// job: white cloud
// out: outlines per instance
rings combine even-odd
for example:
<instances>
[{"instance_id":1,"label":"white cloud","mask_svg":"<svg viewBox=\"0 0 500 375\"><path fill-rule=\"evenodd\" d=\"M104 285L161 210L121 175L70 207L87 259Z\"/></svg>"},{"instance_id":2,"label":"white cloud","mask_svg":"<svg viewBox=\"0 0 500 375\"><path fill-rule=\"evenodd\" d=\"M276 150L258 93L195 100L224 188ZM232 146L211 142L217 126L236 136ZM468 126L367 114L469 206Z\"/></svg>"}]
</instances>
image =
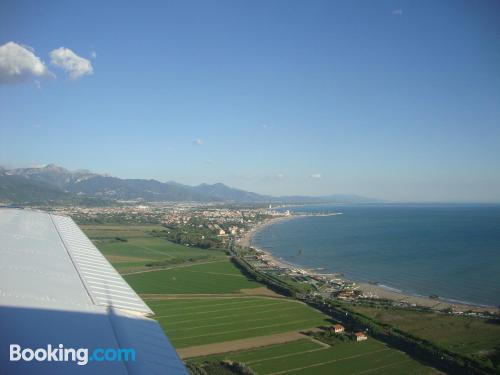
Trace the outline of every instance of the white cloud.
<instances>
[{"instance_id":1,"label":"white cloud","mask_svg":"<svg viewBox=\"0 0 500 375\"><path fill-rule=\"evenodd\" d=\"M97 52L95 51L91 51L91 57L92 59L96 59L97 57Z\"/></svg>"},{"instance_id":2,"label":"white cloud","mask_svg":"<svg viewBox=\"0 0 500 375\"><path fill-rule=\"evenodd\" d=\"M403 14L403 10L401 9L396 9L392 11L392 15L397 16L402 16Z\"/></svg>"},{"instance_id":3,"label":"white cloud","mask_svg":"<svg viewBox=\"0 0 500 375\"><path fill-rule=\"evenodd\" d=\"M320 173L316 173L314 174L313 174L309 177L316 179L321 179L322 177Z\"/></svg>"},{"instance_id":4,"label":"white cloud","mask_svg":"<svg viewBox=\"0 0 500 375\"><path fill-rule=\"evenodd\" d=\"M203 139L198 138L198 139L193 140L193 143L196 145L203 145L204 143Z\"/></svg>"},{"instance_id":5,"label":"white cloud","mask_svg":"<svg viewBox=\"0 0 500 375\"><path fill-rule=\"evenodd\" d=\"M283 175L285 174L279 173L275 175L276 179L280 180L284 178L285 176Z\"/></svg>"},{"instance_id":6,"label":"white cloud","mask_svg":"<svg viewBox=\"0 0 500 375\"><path fill-rule=\"evenodd\" d=\"M61 68L66 71L71 79L76 79L80 77L85 75L89 75L93 74L93 68L90 60L88 60L79 56L69 49L67 48L61 47L50 52L51 64Z\"/></svg>"},{"instance_id":7,"label":"white cloud","mask_svg":"<svg viewBox=\"0 0 500 375\"><path fill-rule=\"evenodd\" d=\"M8 42L0 47L0 84L12 84L24 82L36 77L53 77L53 75L47 68L43 62L34 54L34 50L32 48L18 44L14 42Z\"/></svg>"}]
</instances>

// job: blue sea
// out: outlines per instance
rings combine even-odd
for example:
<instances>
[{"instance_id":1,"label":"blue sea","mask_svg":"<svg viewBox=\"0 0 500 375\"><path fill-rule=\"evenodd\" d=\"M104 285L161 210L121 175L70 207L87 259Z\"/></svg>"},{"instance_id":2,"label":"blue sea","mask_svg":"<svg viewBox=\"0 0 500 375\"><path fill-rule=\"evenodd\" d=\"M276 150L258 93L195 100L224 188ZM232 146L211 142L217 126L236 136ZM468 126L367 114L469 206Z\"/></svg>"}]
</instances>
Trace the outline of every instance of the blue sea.
<instances>
[{"instance_id":1,"label":"blue sea","mask_svg":"<svg viewBox=\"0 0 500 375\"><path fill-rule=\"evenodd\" d=\"M353 281L378 282L382 285L415 295L426 296L434 294L449 300L497 307L500 303L500 205L363 205L357 206L335 205L317 205L290 208L291 212L316 213L342 213L334 216L309 216L281 222L265 227L254 235L252 245L267 250L280 259L308 268L320 269L319 273L343 273L345 278Z\"/></svg>"}]
</instances>

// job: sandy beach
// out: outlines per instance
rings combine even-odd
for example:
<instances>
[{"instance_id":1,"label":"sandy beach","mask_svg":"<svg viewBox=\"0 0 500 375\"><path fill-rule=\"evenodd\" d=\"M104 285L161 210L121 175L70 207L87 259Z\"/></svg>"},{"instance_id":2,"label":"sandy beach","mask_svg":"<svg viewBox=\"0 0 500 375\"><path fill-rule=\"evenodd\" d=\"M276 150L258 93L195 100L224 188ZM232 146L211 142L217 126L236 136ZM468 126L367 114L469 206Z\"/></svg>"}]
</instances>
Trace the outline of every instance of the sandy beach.
<instances>
[{"instance_id":1,"label":"sandy beach","mask_svg":"<svg viewBox=\"0 0 500 375\"><path fill-rule=\"evenodd\" d=\"M252 247L252 239L255 233L261 229L265 227L280 222L295 219L302 217L298 215L291 215L289 216L283 216L270 219L266 220L263 222L256 224L240 239L239 244L244 247Z\"/></svg>"},{"instance_id":2,"label":"sandy beach","mask_svg":"<svg viewBox=\"0 0 500 375\"><path fill-rule=\"evenodd\" d=\"M375 296L379 298L387 299L399 302L404 302L409 304L413 304L418 306L429 307L437 310L441 310L451 308L455 311L464 311L482 312L487 311L491 313L498 313L500 309L493 307L480 306L460 303L454 303L441 298L435 299L427 297L411 295L391 290L379 285L372 285L374 284L356 282L364 294Z\"/></svg>"},{"instance_id":3,"label":"sandy beach","mask_svg":"<svg viewBox=\"0 0 500 375\"><path fill-rule=\"evenodd\" d=\"M432 298L407 294L376 284L372 284L343 279L346 281L354 282L365 295L375 298L385 299L417 306L428 307L437 310L441 310L451 308L455 311L467 311L480 312L499 313L500 309L496 307L481 306L469 304L451 302L440 298L436 299ZM270 219L255 225L240 239L239 244L244 247L252 247L252 239L256 232L267 226L283 221L304 217L300 215L289 215L291 216L281 217ZM264 252L274 263L284 267L288 267L292 264L280 260L264 249L258 247L257 249ZM294 267L303 269L307 271L311 274L318 274L299 265L293 265ZM324 273L320 276L327 276Z\"/></svg>"}]
</instances>

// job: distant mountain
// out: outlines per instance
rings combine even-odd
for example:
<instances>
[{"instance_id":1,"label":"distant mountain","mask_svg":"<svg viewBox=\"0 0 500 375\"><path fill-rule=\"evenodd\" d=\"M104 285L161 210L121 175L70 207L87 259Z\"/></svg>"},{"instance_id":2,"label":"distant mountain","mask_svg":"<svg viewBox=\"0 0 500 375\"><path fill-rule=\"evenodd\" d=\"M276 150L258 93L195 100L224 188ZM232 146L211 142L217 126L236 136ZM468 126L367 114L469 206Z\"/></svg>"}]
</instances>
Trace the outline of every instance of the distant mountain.
<instances>
[{"instance_id":1,"label":"distant mountain","mask_svg":"<svg viewBox=\"0 0 500 375\"><path fill-rule=\"evenodd\" d=\"M279 200L284 203L296 203L313 204L328 203L335 204L333 203L344 204L360 204L377 203L381 203L384 201L377 199L373 198L369 198L356 195L348 194L333 194L335 195L317 196L286 196L278 197Z\"/></svg>"},{"instance_id":2,"label":"distant mountain","mask_svg":"<svg viewBox=\"0 0 500 375\"><path fill-rule=\"evenodd\" d=\"M204 201L208 200L207 196L196 192L189 186L173 183L163 183L156 180L134 179L122 179L114 177L98 176L83 180L72 182L66 185L66 188L69 192L80 195L96 196L119 200L169 201Z\"/></svg>"},{"instance_id":3,"label":"distant mountain","mask_svg":"<svg viewBox=\"0 0 500 375\"><path fill-rule=\"evenodd\" d=\"M211 184L213 185L205 184L201 184L190 189L203 196L207 196L216 201L223 201L246 202L269 202L275 200L276 198L270 196L262 195L234 188L229 187L221 183Z\"/></svg>"},{"instance_id":4,"label":"distant mountain","mask_svg":"<svg viewBox=\"0 0 500 375\"><path fill-rule=\"evenodd\" d=\"M61 189L64 189L68 184L75 183L94 177L99 176L99 175L86 170L73 171L73 172L53 164L50 164L42 167L22 168L10 170L7 173L11 175L21 176L29 179L33 181L37 181L56 186Z\"/></svg>"},{"instance_id":5,"label":"distant mountain","mask_svg":"<svg viewBox=\"0 0 500 375\"><path fill-rule=\"evenodd\" d=\"M74 196L73 194L63 191L55 185L51 185L41 181L33 180L17 175L9 175L0 169L0 204L32 205L33 204L41 205L48 204L73 204L89 206L94 206L113 205L114 201L105 200L100 198L83 196Z\"/></svg>"},{"instance_id":6,"label":"distant mountain","mask_svg":"<svg viewBox=\"0 0 500 375\"><path fill-rule=\"evenodd\" d=\"M121 200L137 200L153 202L166 201L226 202L245 203L368 203L376 201L352 195L336 195L321 197L293 196L281 197L275 197L253 193L227 186L221 183L192 186L185 185L170 181L165 183L156 180L136 179L124 179L97 174L86 170L71 171L52 164L36 168L0 169L0 201L5 202L20 203L49 201L80 202L87 200L91 205L107 202Z\"/></svg>"},{"instance_id":7,"label":"distant mountain","mask_svg":"<svg viewBox=\"0 0 500 375\"><path fill-rule=\"evenodd\" d=\"M34 203L64 200L68 195L68 194L56 187L39 181L35 181L16 175L8 175L4 172L0 172L0 201L12 203L21 203L25 202Z\"/></svg>"}]
</instances>

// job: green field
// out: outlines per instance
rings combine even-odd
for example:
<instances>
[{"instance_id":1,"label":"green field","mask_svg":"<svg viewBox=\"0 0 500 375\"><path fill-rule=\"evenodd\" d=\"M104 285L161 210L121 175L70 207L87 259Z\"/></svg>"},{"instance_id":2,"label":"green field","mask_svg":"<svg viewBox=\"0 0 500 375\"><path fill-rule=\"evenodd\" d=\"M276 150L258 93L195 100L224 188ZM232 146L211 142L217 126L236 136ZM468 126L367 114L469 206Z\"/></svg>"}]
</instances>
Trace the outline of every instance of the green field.
<instances>
[{"instance_id":1,"label":"green field","mask_svg":"<svg viewBox=\"0 0 500 375\"><path fill-rule=\"evenodd\" d=\"M126 275L125 279L131 285L134 290L140 294L202 294L225 293L236 293L243 289L260 287L262 285L250 280L245 276L231 263L225 259L220 261L204 264L192 265L165 270Z\"/></svg>"},{"instance_id":2,"label":"green field","mask_svg":"<svg viewBox=\"0 0 500 375\"><path fill-rule=\"evenodd\" d=\"M82 225L81 228L119 272L133 272L147 269L146 264L153 262L166 261L166 268L169 260L173 262L192 261L204 261L224 259L225 255L222 251L214 250L205 250L176 244L152 235L150 231L163 229L162 227L151 225L131 226L133 225Z\"/></svg>"},{"instance_id":3,"label":"green field","mask_svg":"<svg viewBox=\"0 0 500 375\"><path fill-rule=\"evenodd\" d=\"M387 347L378 341L372 340L358 343L354 342L341 344L327 348L306 340L301 340L289 343L276 345L250 350L194 359L195 362L202 362L206 360L220 360L227 359L244 363L257 373L261 375L282 374L301 374L305 375L314 374L322 375L363 373L376 374L434 374L438 372L433 369L426 367L415 361L403 353Z\"/></svg>"},{"instance_id":4,"label":"green field","mask_svg":"<svg viewBox=\"0 0 500 375\"><path fill-rule=\"evenodd\" d=\"M152 230L161 228L150 225L135 226L125 225L85 225L81 227L107 258L121 273L134 290L143 296L172 343L177 349L200 345L226 342L241 339L263 337L277 333L304 331L331 324L327 316L293 299L243 294L242 290L262 287L263 285L248 279L228 259L222 250L204 250L175 244L151 234ZM260 375L279 374L348 374L359 373L382 374L430 374L436 372L413 360L401 352L386 347L371 337L367 342L358 343L352 342L338 344L332 347L325 347L308 339L217 356L209 359L229 359L247 364L253 370ZM152 268L151 263L160 264L162 268ZM169 295L169 299L162 299L161 294ZM264 292L261 288L251 293ZM202 293L211 296L194 296Z\"/></svg>"},{"instance_id":5,"label":"green field","mask_svg":"<svg viewBox=\"0 0 500 375\"><path fill-rule=\"evenodd\" d=\"M294 354L305 353L318 350L323 350L324 346L309 340L304 339L295 341L289 343L267 346L259 348L229 353L194 359L196 361L202 361L208 359L215 359L222 360L227 359L244 363L248 365L255 364L266 360L273 359L285 358Z\"/></svg>"},{"instance_id":6,"label":"green field","mask_svg":"<svg viewBox=\"0 0 500 375\"><path fill-rule=\"evenodd\" d=\"M139 237L143 237L145 233L149 232L153 230L160 230L165 229L161 226L157 225L133 225L119 224L115 225L111 224L100 224L92 225L84 224L79 226L89 237L96 238L111 238L119 234L123 235L123 236L128 238Z\"/></svg>"},{"instance_id":7,"label":"green field","mask_svg":"<svg viewBox=\"0 0 500 375\"><path fill-rule=\"evenodd\" d=\"M164 300L153 300L147 301L156 314L155 318L159 321L174 346L178 348L261 336L292 331L308 329L327 324L326 316L315 310L303 304L290 299L272 298L222 298L218 299Z\"/></svg>"},{"instance_id":8,"label":"green field","mask_svg":"<svg viewBox=\"0 0 500 375\"><path fill-rule=\"evenodd\" d=\"M480 319L471 317L448 315L430 312L420 312L394 308L388 309L360 306L353 306L352 309L358 312L375 319L381 322L390 324L395 327L419 337L429 340L451 351L469 355L491 350L500 346L500 324L492 322L486 319Z\"/></svg>"}]
</instances>

